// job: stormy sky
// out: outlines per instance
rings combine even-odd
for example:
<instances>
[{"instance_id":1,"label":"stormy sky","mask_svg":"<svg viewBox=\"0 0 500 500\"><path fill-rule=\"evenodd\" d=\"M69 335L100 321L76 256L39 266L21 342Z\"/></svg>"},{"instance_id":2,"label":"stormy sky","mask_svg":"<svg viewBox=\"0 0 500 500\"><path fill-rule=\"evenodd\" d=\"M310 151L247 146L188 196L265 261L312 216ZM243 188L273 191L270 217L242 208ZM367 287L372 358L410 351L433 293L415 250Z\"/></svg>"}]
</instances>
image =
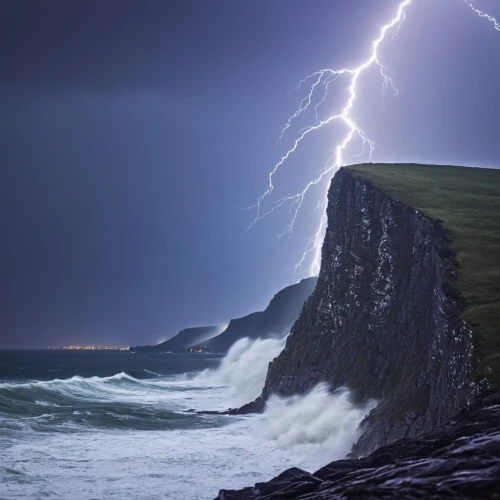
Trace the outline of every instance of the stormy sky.
<instances>
[{"instance_id":1,"label":"stormy sky","mask_svg":"<svg viewBox=\"0 0 500 500\"><path fill-rule=\"evenodd\" d=\"M253 213L237 208L252 205L266 186L267 174L289 143L276 147L278 131L301 98L292 90L304 76L321 68L352 65L364 59L379 28L393 14L398 2L391 0L53 0L3 0L0 21L0 181L2 241L0 249L0 347L42 347L72 343L131 344L157 343L186 326L219 324L264 307L274 293L308 274L291 272L318 218L313 209L325 188L312 192L292 238L276 239L287 219L286 210L262 221L243 235ZM381 54L399 91L399 98L381 94L381 80L374 71L363 77L354 116L377 145L372 161L441 163L491 167L500 166L500 92L500 33L460 0L415 0L397 37L384 43ZM336 131L326 131L309 142L279 179L281 193L293 192L320 167L335 145ZM477 6L500 18L500 4L495 0L476 0Z\"/></svg>"}]
</instances>

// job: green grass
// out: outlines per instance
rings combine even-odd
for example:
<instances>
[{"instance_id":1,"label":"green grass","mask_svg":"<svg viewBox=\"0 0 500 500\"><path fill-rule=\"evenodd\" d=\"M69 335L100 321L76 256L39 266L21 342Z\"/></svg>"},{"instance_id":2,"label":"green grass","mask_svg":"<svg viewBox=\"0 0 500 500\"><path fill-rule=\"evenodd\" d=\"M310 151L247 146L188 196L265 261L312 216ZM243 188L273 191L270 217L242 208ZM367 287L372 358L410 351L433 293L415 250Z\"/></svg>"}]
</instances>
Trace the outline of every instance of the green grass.
<instances>
[{"instance_id":1,"label":"green grass","mask_svg":"<svg viewBox=\"0 0 500 500\"><path fill-rule=\"evenodd\" d=\"M500 170L445 166L406 164L370 164L347 167L348 171L366 178L393 198L413 207L430 217L441 220L452 237L452 247L456 252L460 266L457 286L466 301L465 318L472 327L480 359L478 375L486 374L492 386L500 386Z\"/></svg>"}]
</instances>

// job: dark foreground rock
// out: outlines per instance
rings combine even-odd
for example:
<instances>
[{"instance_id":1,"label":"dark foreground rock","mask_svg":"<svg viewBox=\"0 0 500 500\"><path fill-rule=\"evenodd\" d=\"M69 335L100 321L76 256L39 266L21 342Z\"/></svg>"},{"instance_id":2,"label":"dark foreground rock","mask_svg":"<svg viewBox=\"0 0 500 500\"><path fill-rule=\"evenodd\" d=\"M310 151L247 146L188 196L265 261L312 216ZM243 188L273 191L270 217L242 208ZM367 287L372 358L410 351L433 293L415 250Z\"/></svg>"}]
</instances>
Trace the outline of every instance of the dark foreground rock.
<instances>
[{"instance_id":1,"label":"dark foreground rock","mask_svg":"<svg viewBox=\"0 0 500 500\"><path fill-rule=\"evenodd\" d=\"M467 409L456 415L450 422L423 436L412 439L402 439L378 449L367 458L335 461L312 474L296 468L289 469L270 481L237 491L221 490L217 500L325 499L430 499L451 498L458 499L481 498L500 498L500 391L486 393Z\"/></svg>"}]
</instances>

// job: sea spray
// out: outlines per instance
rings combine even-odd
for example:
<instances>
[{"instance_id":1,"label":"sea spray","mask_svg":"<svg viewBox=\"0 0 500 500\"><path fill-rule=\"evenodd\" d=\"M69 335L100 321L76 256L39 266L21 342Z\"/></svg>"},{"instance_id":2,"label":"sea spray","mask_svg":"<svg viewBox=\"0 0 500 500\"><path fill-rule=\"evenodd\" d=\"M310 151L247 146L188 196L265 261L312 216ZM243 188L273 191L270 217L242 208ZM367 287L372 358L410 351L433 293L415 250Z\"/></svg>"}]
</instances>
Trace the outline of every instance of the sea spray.
<instances>
[{"instance_id":1,"label":"sea spray","mask_svg":"<svg viewBox=\"0 0 500 500\"><path fill-rule=\"evenodd\" d=\"M117 353L119 369L107 376L100 376L111 368L107 353L93 371L86 367L78 376L48 380L27 379L23 382L14 378L0 382L0 480L3 498L70 498L78 490L94 498L155 498L159 495L170 498L202 498L206 493L213 497L222 483L235 488L273 477L285 468L296 466L312 471L327 463L316 443L318 436L310 433L308 439L284 439L290 436L280 411L273 417L272 404L265 414L242 416L206 415L185 411L189 409L224 409L239 403L229 394L242 391L244 404L259 394L263 386L268 364L282 349L285 341L273 340L246 341L236 345L224 361L209 360L204 356L186 356L183 361L189 369L183 371L177 355L163 355L161 359ZM50 354L49 370L61 363L60 356L72 366L82 353L67 352ZM131 375L148 373L143 369L165 375L139 379ZM269 431L279 426L281 433L270 435L260 429L261 424L267 426ZM339 456L334 443L327 457ZM193 477L203 478L203 492ZM245 379L252 382L247 394L244 388ZM103 478L99 481L83 481L84 477ZM41 354L32 354L34 363ZM48 370L41 375L47 377Z\"/></svg>"},{"instance_id":2,"label":"sea spray","mask_svg":"<svg viewBox=\"0 0 500 500\"><path fill-rule=\"evenodd\" d=\"M245 338L235 343L218 367L195 373L181 373L164 377L145 368L153 378L139 380L123 372L107 377L87 377L75 376L64 380L38 381L0 384L0 400L3 404L3 416L8 418L0 427L11 427L13 414L26 419L23 423L33 429L44 429L55 424L64 425L61 430L82 430L91 428L164 429L195 427L201 428L240 422L238 418L197 417L195 413L185 413L185 409L224 409L250 402L260 394L265 381L269 362L277 356L284 347L285 339L263 339L251 340ZM348 391L341 390L331 393L326 385L322 384L306 395L283 398L272 396L263 415L251 417L247 422L249 436L294 455L296 463L315 462L323 456L325 460L344 456L359 435L359 423L372 407L372 403L359 407L352 403ZM49 408L51 414L40 417Z\"/></svg>"},{"instance_id":3,"label":"sea spray","mask_svg":"<svg viewBox=\"0 0 500 500\"><path fill-rule=\"evenodd\" d=\"M254 432L259 436L274 441L278 447L290 450L303 459L315 457L331 460L345 457L360 435L359 425L365 416L376 406L376 402L370 401L360 407L352 403L350 392L344 388L337 390L332 393L327 384L320 383L307 394L284 398L274 395L269 398L263 418L256 423Z\"/></svg>"},{"instance_id":4,"label":"sea spray","mask_svg":"<svg viewBox=\"0 0 500 500\"><path fill-rule=\"evenodd\" d=\"M260 395L264 384L269 363L284 349L285 339L272 338L251 340L246 337L237 341L230 349L218 368L214 370L207 370L196 379L200 382L228 387L227 392L233 404L245 403L251 401Z\"/></svg>"},{"instance_id":5,"label":"sea spray","mask_svg":"<svg viewBox=\"0 0 500 500\"><path fill-rule=\"evenodd\" d=\"M273 442L280 448L291 452L300 460L331 460L345 457L359 437L361 432L359 426L364 417L376 406L376 402L370 401L363 405L355 405L352 401L350 392L343 387L332 392L327 384L321 383L308 393L285 398L274 395L268 400L265 411L261 418L256 419L253 427L250 432L256 437ZM203 383L224 386L231 405L251 401L260 395L266 376L269 363L284 349L286 339L263 339L251 340L245 337L234 344L217 369L206 371L198 377L198 381Z\"/></svg>"}]
</instances>

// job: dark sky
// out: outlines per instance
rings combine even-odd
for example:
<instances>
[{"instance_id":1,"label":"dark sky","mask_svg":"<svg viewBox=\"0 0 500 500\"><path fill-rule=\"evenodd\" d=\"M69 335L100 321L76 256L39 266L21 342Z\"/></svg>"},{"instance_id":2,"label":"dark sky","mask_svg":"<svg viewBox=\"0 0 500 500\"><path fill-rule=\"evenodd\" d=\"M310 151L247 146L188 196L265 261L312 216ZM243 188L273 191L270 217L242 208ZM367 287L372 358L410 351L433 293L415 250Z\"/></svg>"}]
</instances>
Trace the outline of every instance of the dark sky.
<instances>
[{"instance_id":1,"label":"dark sky","mask_svg":"<svg viewBox=\"0 0 500 500\"><path fill-rule=\"evenodd\" d=\"M286 223L287 210L261 222L242 236L253 215L235 207L251 205L266 186L267 174L283 151L275 147L277 132L297 104L297 93L286 94L306 75L321 68L351 65L363 60L378 29L391 16L398 2L391 0L57 0L3 0L0 21L0 181L2 242L0 249L0 347L41 347L71 343L132 344L156 343L183 327L221 323L264 307L275 292L307 275L288 271L298 260L318 216L311 212L323 190L312 192L292 239L273 240ZM363 78L355 116L377 145L373 161L412 161L497 167L500 163L500 91L500 34L459 0L415 0L397 37L385 43L381 53L400 92L399 100L380 93L380 80L374 72ZM334 143L324 134L309 143L280 178L282 192L296 189L311 171L318 170ZM495 0L476 0L477 6L500 18L500 4Z\"/></svg>"}]
</instances>

